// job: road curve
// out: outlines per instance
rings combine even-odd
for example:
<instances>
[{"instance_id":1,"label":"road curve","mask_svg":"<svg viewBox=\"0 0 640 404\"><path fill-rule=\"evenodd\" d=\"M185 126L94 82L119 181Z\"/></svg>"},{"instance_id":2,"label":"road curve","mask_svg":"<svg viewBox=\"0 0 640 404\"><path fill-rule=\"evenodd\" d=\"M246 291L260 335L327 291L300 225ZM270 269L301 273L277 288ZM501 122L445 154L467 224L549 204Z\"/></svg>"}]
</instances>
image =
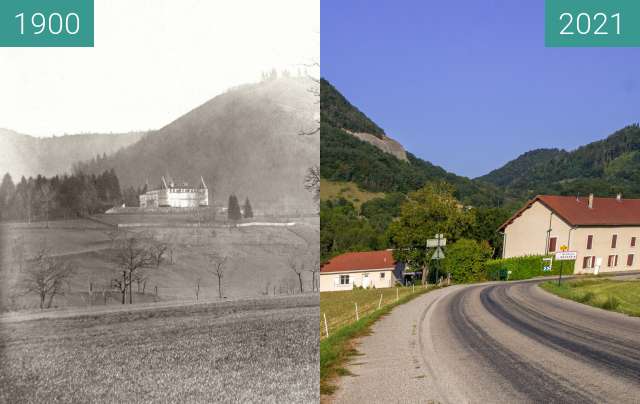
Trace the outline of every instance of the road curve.
<instances>
[{"instance_id":1,"label":"road curve","mask_svg":"<svg viewBox=\"0 0 640 404\"><path fill-rule=\"evenodd\" d=\"M539 281L492 283L446 288L425 295L396 309L374 326L372 335L361 340L358 349L362 354L348 366L353 375L341 378L339 389L330 401L342 403L371 402L509 403L526 402L581 403L640 403L640 319L606 311L556 297L539 288Z\"/></svg>"}]
</instances>

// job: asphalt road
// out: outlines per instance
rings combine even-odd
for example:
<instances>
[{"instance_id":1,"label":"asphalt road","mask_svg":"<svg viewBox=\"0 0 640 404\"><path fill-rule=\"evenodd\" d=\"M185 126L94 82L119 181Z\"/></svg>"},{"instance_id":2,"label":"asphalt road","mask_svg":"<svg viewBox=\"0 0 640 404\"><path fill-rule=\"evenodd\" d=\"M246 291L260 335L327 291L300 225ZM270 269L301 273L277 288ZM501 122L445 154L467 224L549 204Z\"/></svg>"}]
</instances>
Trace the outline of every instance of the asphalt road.
<instances>
[{"instance_id":1,"label":"asphalt road","mask_svg":"<svg viewBox=\"0 0 640 404\"><path fill-rule=\"evenodd\" d=\"M353 374L342 378L332 401L342 403L380 402L503 403L535 402L556 403L640 403L640 319L587 306L551 295L538 287L538 282L528 281L451 287L432 292L398 308L373 326L373 334L361 340L358 349L361 353L348 367Z\"/></svg>"}]
</instances>

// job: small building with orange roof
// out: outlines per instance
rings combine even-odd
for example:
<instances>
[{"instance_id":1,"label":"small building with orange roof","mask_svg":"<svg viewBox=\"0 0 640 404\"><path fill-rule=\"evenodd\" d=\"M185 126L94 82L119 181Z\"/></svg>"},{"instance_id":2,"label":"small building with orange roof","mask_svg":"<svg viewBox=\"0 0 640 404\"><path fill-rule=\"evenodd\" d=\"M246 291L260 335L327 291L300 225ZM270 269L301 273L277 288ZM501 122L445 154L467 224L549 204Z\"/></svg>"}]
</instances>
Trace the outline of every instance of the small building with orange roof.
<instances>
[{"instance_id":1,"label":"small building with orange roof","mask_svg":"<svg viewBox=\"0 0 640 404\"><path fill-rule=\"evenodd\" d=\"M402 277L404 265L393 259L393 250L385 250L381 251L353 252L342 254L333 258L321 266L320 275L320 292L350 290L355 287L374 288L384 288L393 287Z\"/></svg>"}]
</instances>

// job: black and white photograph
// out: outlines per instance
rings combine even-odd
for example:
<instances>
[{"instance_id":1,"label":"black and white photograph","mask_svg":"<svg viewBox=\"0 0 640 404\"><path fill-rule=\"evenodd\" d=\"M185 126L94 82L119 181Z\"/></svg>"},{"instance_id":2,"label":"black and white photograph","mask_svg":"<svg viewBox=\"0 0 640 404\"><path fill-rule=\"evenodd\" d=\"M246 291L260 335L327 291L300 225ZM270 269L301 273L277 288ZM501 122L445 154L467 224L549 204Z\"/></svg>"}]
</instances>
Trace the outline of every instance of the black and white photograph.
<instances>
[{"instance_id":1,"label":"black and white photograph","mask_svg":"<svg viewBox=\"0 0 640 404\"><path fill-rule=\"evenodd\" d=\"M86 48L0 48L0 398L1 403L190 402L316 402L320 401L319 330L320 218L320 0L243 1L95 0L95 44Z\"/></svg>"}]
</instances>

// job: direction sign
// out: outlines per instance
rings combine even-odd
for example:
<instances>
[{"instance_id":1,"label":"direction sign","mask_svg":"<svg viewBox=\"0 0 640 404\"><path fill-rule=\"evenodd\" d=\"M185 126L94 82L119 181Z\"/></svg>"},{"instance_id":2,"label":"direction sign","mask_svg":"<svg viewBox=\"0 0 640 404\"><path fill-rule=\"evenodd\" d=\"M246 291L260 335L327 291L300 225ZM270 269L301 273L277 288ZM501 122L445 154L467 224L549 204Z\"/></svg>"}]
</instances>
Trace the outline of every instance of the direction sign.
<instances>
[{"instance_id":1,"label":"direction sign","mask_svg":"<svg viewBox=\"0 0 640 404\"><path fill-rule=\"evenodd\" d=\"M426 244L427 248L433 248L442 246L446 246L446 242L447 242L446 238L441 238L443 239L428 239Z\"/></svg>"},{"instance_id":2,"label":"direction sign","mask_svg":"<svg viewBox=\"0 0 640 404\"><path fill-rule=\"evenodd\" d=\"M447 242L446 238L444 238L444 234L436 234L434 239L428 239L426 245L427 248L432 248L446 246L446 242Z\"/></svg>"},{"instance_id":3,"label":"direction sign","mask_svg":"<svg viewBox=\"0 0 640 404\"><path fill-rule=\"evenodd\" d=\"M559 261L568 260L576 260L577 258L577 252L565 251L561 251L563 252L557 252L555 255L555 259Z\"/></svg>"},{"instance_id":4,"label":"direction sign","mask_svg":"<svg viewBox=\"0 0 640 404\"><path fill-rule=\"evenodd\" d=\"M437 260L444 259L445 257L443 250L439 247L437 247L437 248L433 255L431 259L433 260Z\"/></svg>"}]
</instances>

